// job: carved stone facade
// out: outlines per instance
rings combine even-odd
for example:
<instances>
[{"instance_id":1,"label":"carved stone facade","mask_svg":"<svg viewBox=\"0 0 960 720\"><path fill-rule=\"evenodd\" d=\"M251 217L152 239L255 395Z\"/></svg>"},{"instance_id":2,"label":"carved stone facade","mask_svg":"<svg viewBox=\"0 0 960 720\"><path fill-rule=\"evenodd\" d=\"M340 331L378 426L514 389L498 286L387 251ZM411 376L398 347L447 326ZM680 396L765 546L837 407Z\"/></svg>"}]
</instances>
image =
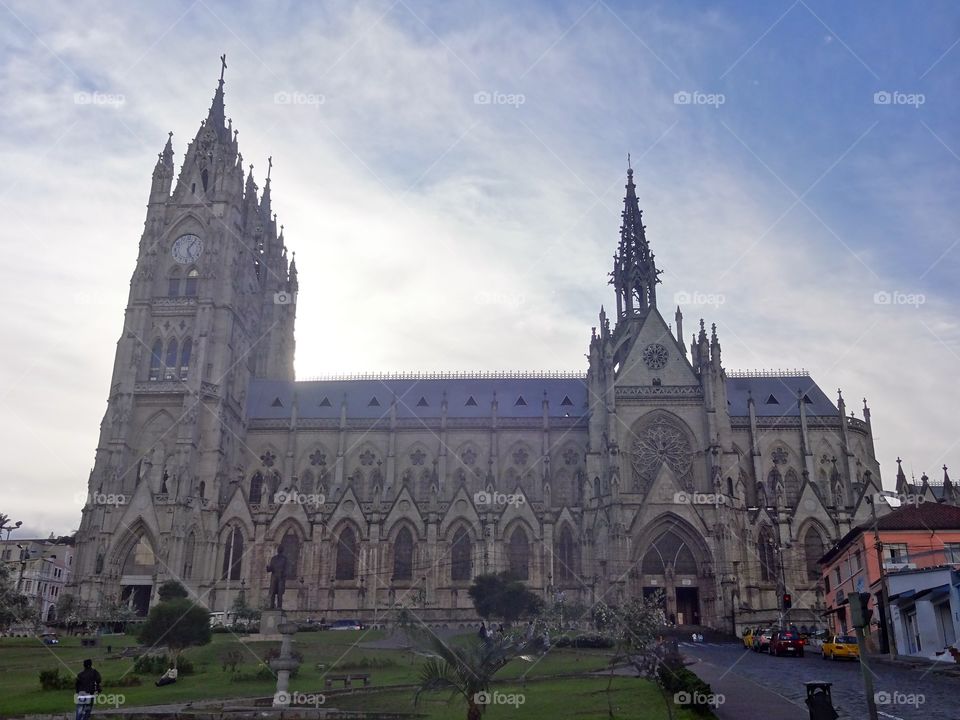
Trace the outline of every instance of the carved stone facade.
<instances>
[{"instance_id":1,"label":"carved stone facade","mask_svg":"<svg viewBox=\"0 0 960 720\"><path fill-rule=\"evenodd\" d=\"M111 388L77 543L76 586L86 604L119 595L143 612L164 579L179 578L211 609L227 610L242 593L250 604L264 605L270 581L265 565L281 545L292 567L283 606L299 616L380 618L385 608L408 604L431 622L469 622L474 616L467 590L475 574L509 569L541 594L587 605L663 591L668 612L677 622L723 627L774 620L783 588L793 593L793 622L815 626L823 600L810 562L869 513L863 497L881 486L867 408L862 421L847 416L842 397L835 405L806 373L733 373L723 369L719 338L702 324L687 347L678 307L675 336L655 300L659 271L646 239L631 170L628 174L621 235L612 275L617 308L612 319L602 309L583 374L436 375L294 381L293 365L296 270L270 206L270 177L260 194L251 169L245 173L231 123L224 118L222 80L207 118L189 146L175 186L171 141L157 162Z\"/></svg>"}]
</instances>

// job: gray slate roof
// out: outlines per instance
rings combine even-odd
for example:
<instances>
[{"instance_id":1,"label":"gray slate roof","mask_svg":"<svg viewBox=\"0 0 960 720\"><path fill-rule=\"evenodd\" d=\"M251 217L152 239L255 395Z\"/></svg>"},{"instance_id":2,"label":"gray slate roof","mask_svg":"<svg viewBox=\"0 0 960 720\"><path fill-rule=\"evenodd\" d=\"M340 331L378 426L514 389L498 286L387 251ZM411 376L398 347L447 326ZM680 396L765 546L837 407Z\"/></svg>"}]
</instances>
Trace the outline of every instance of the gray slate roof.
<instances>
[{"instance_id":1,"label":"gray slate roof","mask_svg":"<svg viewBox=\"0 0 960 720\"><path fill-rule=\"evenodd\" d=\"M397 396L397 418L439 418L445 392L449 417L468 418L490 417L492 400L497 397L499 417L533 418L542 416L542 399L548 399L550 417L580 418L588 415L589 397L585 379L549 377L455 378L416 378L321 380L293 382L278 380L253 380L247 400L248 418L277 419L290 417L296 394L299 418L339 419L341 402L346 398L348 418L373 419L389 416L392 397ZM732 416L746 416L748 391L752 392L758 416L795 416L800 414L795 392L799 389L811 400L806 405L808 414L816 416L837 415L837 408L809 376L732 377L727 380L729 411ZM778 403L768 402L771 395Z\"/></svg>"}]
</instances>

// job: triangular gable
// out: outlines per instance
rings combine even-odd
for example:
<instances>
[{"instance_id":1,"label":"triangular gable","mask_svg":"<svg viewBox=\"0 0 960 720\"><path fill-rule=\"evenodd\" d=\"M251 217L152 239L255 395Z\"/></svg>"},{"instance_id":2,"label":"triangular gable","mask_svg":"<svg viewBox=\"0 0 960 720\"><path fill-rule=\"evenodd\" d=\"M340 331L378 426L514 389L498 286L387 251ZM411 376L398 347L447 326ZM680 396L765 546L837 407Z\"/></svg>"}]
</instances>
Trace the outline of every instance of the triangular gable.
<instances>
[{"instance_id":1,"label":"triangular gable","mask_svg":"<svg viewBox=\"0 0 960 720\"><path fill-rule=\"evenodd\" d=\"M326 525L331 530L335 530L338 524L345 520L349 520L353 522L360 531L362 537L365 538L369 535L368 525L360 507L360 504L352 488L348 486L343 493L339 500Z\"/></svg>"},{"instance_id":2,"label":"triangular gable","mask_svg":"<svg viewBox=\"0 0 960 720\"><path fill-rule=\"evenodd\" d=\"M464 521L472 529L480 527L481 523L479 515L476 510L473 499L462 483L455 493L440 523L439 530L440 537L447 537L450 526L459 521Z\"/></svg>"},{"instance_id":3,"label":"triangular gable","mask_svg":"<svg viewBox=\"0 0 960 720\"><path fill-rule=\"evenodd\" d=\"M229 499L219 520L219 524L221 528L225 527L230 522L236 521L244 526L248 540L252 539L255 526L247 501L239 485L238 484Z\"/></svg>"},{"instance_id":4,"label":"triangular gable","mask_svg":"<svg viewBox=\"0 0 960 720\"><path fill-rule=\"evenodd\" d=\"M522 519L530 528L535 536L530 540L537 540L541 539L540 523L533 511L531 507L530 502L523 493L522 489L518 486L511 494L521 496L524 502L507 503L501 513L497 525L502 534L516 519ZM499 539L504 539L505 535L501 534Z\"/></svg>"},{"instance_id":5,"label":"triangular gable","mask_svg":"<svg viewBox=\"0 0 960 720\"><path fill-rule=\"evenodd\" d=\"M700 383L681 346L677 341L656 308L652 308L640 325L634 325L631 329L635 336L625 337L624 342L630 345L630 350L617 372L616 384L624 386L651 386L655 377L664 386L682 386L699 385ZM658 345L666 350L665 364L660 368L658 358L662 356Z\"/></svg>"},{"instance_id":6,"label":"triangular gable","mask_svg":"<svg viewBox=\"0 0 960 720\"><path fill-rule=\"evenodd\" d=\"M289 520L291 520L300 526L302 533L305 538L309 538L311 525L303 504L299 502L285 502L280 504L269 525L267 531L267 536L272 536L282 524Z\"/></svg>"},{"instance_id":7,"label":"triangular gable","mask_svg":"<svg viewBox=\"0 0 960 720\"><path fill-rule=\"evenodd\" d=\"M159 540L160 526L154 506L152 493L148 482L142 480L137 486L129 501L126 505L119 526L125 528L133 527L138 521L142 521L154 536ZM154 547L154 552L159 552L159 547Z\"/></svg>"},{"instance_id":8,"label":"triangular gable","mask_svg":"<svg viewBox=\"0 0 960 720\"><path fill-rule=\"evenodd\" d=\"M382 527L388 530L393 527L395 523L403 519L407 520L413 524L419 537L425 537L425 525L417 504L407 486L402 486L385 518Z\"/></svg>"}]
</instances>

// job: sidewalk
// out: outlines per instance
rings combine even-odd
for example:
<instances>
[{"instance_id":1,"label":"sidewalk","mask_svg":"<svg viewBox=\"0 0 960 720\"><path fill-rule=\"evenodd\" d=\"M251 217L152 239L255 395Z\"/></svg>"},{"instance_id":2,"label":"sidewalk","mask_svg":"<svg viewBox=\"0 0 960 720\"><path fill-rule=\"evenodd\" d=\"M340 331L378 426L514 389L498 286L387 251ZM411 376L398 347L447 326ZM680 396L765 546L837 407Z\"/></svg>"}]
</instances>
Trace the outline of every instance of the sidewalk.
<instances>
[{"instance_id":1,"label":"sidewalk","mask_svg":"<svg viewBox=\"0 0 960 720\"><path fill-rule=\"evenodd\" d=\"M724 703L718 706L715 711L719 720L743 720L747 718L763 718L763 720L809 720L809 713L807 709L753 681L705 661L699 660L687 667L711 686L712 693L724 695Z\"/></svg>"}]
</instances>

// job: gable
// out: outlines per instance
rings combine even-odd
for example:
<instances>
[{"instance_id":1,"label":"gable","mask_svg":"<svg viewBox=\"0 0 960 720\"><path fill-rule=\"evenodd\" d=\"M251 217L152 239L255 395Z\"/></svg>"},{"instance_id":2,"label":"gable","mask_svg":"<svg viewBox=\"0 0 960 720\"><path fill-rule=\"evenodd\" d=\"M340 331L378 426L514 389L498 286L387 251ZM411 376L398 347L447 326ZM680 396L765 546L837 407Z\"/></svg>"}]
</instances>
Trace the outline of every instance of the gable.
<instances>
[{"instance_id":1,"label":"gable","mask_svg":"<svg viewBox=\"0 0 960 720\"><path fill-rule=\"evenodd\" d=\"M680 345L657 310L653 308L643 320L641 325L634 325L630 330L636 335L623 341L632 345L616 374L616 384L622 386L650 386L655 384L655 379L663 386L687 386L700 384Z\"/></svg>"}]
</instances>

